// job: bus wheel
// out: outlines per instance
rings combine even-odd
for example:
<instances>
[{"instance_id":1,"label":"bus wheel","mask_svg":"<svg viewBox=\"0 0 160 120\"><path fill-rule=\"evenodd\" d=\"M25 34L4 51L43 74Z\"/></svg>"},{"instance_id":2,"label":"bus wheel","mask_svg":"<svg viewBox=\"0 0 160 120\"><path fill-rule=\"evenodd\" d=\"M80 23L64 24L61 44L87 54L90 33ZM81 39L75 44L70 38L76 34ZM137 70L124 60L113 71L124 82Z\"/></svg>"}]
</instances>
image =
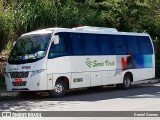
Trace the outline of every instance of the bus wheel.
<instances>
[{"instance_id":1,"label":"bus wheel","mask_svg":"<svg viewBox=\"0 0 160 120\"><path fill-rule=\"evenodd\" d=\"M126 75L125 74L123 81L122 88L125 89L129 89L131 87L131 83L132 81L130 76Z\"/></svg>"},{"instance_id":2,"label":"bus wheel","mask_svg":"<svg viewBox=\"0 0 160 120\"><path fill-rule=\"evenodd\" d=\"M67 87L66 83L62 80L57 80L55 84L54 90L50 90L49 93L51 97L61 97L65 95L67 91Z\"/></svg>"},{"instance_id":3,"label":"bus wheel","mask_svg":"<svg viewBox=\"0 0 160 120\"><path fill-rule=\"evenodd\" d=\"M130 76L129 75L125 75L123 81L123 83L121 84L116 84L116 88L119 89L129 89L131 87L131 83L132 81Z\"/></svg>"}]
</instances>

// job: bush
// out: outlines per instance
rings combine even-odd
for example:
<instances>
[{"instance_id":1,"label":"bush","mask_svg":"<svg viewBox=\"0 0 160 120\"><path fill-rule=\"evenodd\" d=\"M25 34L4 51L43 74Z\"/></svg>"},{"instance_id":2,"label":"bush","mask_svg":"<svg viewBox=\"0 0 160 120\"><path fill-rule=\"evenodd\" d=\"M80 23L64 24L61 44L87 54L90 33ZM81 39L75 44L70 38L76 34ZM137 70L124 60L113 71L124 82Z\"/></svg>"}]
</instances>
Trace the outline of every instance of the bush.
<instances>
[{"instance_id":1,"label":"bush","mask_svg":"<svg viewBox=\"0 0 160 120\"><path fill-rule=\"evenodd\" d=\"M5 15L3 11L2 12L1 4L0 7L0 44L1 42L0 47L0 53L5 46L7 42L8 36L7 38L8 34L7 36L8 32L8 27L6 21Z\"/></svg>"},{"instance_id":2,"label":"bush","mask_svg":"<svg viewBox=\"0 0 160 120\"><path fill-rule=\"evenodd\" d=\"M5 89L5 77L4 76L0 76L0 90Z\"/></svg>"},{"instance_id":3,"label":"bush","mask_svg":"<svg viewBox=\"0 0 160 120\"><path fill-rule=\"evenodd\" d=\"M160 60L156 60L155 69L156 70L155 73L156 78L160 78Z\"/></svg>"},{"instance_id":4,"label":"bush","mask_svg":"<svg viewBox=\"0 0 160 120\"><path fill-rule=\"evenodd\" d=\"M6 49L6 44L7 46L8 42L12 40L13 36L12 33L13 33L12 29L13 30L12 26L13 18L12 20L13 16L14 15L10 12L10 8L9 6L5 8L3 5L3 2L5 1L1 0L0 1L0 54L1 52L5 47Z\"/></svg>"}]
</instances>

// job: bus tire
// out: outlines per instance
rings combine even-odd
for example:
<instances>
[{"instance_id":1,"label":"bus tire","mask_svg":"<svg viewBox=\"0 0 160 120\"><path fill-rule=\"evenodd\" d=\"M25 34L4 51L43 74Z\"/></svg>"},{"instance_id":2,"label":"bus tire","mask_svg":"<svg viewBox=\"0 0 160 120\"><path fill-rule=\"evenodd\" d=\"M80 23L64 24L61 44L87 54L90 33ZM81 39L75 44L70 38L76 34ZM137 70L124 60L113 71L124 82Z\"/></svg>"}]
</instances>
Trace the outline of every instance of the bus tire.
<instances>
[{"instance_id":1,"label":"bus tire","mask_svg":"<svg viewBox=\"0 0 160 120\"><path fill-rule=\"evenodd\" d=\"M50 90L49 93L51 97L61 97L65 95L67 91L67 87L66 83L62 80L57 80L55 84L55 86L54 90Z\"/></svg>"},{"instance_id":2,"label":"bus tire","mask_svg":"<svg viewBox=\"0 0 160 120\"><path fill-rule=\"evenodd\" d=\"M132 79L131 78L129 75L125 75L123 79L123 81L122 88L125 89L129 89L131 86Z\"/></svg>"},{"instance_id":3,"label":"bus tire","mask_svg":"<svg viewBox=\"0 0 160 120\"><path fill-rule=\"evenodd\" d=\"M116 84L116 88L121 90L124 89L129 89L131 87L131 83L132 81L130 76L129 75L125 75L123 81L123 83L121 84Z\"/></svg>"}]
</instances>

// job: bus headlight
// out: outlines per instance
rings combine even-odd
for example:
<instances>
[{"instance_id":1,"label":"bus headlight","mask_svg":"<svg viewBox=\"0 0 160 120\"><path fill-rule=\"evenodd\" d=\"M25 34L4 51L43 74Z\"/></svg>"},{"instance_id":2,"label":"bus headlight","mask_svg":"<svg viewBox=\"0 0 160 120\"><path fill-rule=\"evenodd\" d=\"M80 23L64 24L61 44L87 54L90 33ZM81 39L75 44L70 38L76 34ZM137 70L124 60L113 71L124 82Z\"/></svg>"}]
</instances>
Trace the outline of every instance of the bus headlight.
<instances>
[{"instance_id":1,"label":"bus headlight","mask_svg":"<svg viewBox=\"0 0 160 120\"><path fill-rule=\"evenodd\" d=\"M40 73L45 71L45 69L42 69L38 70L32 71L31 77L32 77Z\"/></svg>"}]
</instances>

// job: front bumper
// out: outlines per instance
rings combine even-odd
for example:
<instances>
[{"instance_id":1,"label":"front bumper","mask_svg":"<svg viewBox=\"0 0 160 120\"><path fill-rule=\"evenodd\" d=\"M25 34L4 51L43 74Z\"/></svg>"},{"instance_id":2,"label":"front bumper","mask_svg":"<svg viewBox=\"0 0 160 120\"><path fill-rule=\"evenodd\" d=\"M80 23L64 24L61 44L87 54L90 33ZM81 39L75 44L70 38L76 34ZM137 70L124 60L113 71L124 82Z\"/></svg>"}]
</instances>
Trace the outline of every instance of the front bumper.
<instances>
[{"instance_id":1,"label":"front bumper","mask_svg":"<svg viewBox=\"0 0 160 120\"><path fill-rule=\"evenodd\" d=\"M42 82L40 81L45 80L45 72L44 72L40 74L34 75L36 76L31 77L32 72L29 72L29 74L27 78L22 78L21 77L22 81L18 81L17 83L16 78L11 78L10 75L5 75L5 79L7 91L37 91L44 90L46 89L45 85L41 85Z\"/></svg>"}]
</instances>

